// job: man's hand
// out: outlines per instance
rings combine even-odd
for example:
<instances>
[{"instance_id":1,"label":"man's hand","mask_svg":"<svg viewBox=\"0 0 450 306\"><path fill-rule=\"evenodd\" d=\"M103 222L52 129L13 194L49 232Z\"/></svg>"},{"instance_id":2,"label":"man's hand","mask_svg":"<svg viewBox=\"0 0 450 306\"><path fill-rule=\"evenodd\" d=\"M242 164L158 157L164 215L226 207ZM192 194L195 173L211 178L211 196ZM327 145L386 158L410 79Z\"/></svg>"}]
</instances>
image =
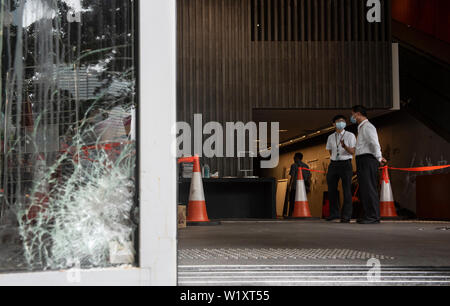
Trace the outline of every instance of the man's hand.
<instances>
[{"instance_id":1,"label":"man's hand","mask_svg":"<svg viewBox=\"0 0 450 306\"><path fill-rule=\"evenodd\" d=\"M344 141L345 140L341 140L341 144L343 149L347 151L348 153L353 155L354 153L355 155L355 151L356 149L355 148L351 148L347 147Z\"/></svg>"},{"instance_id":2,"label":"man's hand","mask_svg":"<svg viewBox=\"0 0 450 306\"><path fill-rule=\"evenodd\" d=\"M382 167L383 166L387 165L388 161L384 158L382 158L380 164L381 162Z\"/></svg>"}]
</instances>

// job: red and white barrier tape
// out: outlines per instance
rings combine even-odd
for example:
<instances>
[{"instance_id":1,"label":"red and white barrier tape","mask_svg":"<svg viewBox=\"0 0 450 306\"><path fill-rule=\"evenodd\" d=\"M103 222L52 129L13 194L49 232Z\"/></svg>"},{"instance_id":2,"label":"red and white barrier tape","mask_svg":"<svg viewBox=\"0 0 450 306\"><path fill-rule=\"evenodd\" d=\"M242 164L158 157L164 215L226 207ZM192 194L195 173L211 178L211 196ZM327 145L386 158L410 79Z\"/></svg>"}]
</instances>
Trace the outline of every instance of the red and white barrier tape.
<instances>
[{"instance_id":1,"label":"red and white barrier tape","mask_svg":"<svg viewBox=\"0 0 450 306\"><path fill-rule=\"evenodd\" d=\"M424 167L404 168L398 168L386 166L379 168L383 170L382 175L383 179L387 184L389 181L389 177L388 170L400 171L407 172L427 172L441 170L445 169L450 168L450 165L445 165L441 166L432 166Z\"/></svg>"},{"instance_id":2,"label":"red and white barrier tape","mask_svg":"<svg viewBox=\"0 0 450 306\"><path fill-rule=\"evenodd\" d=\"M450 165L444 165L440 166L429 166L425 167L403 168L398 168L386 166L380 168L382 171L383 180L387 183L389 182L389 177L388 170L400 171L407 172L428 172L441 170L445 169L450 168ZM323 174L327 174L327 172L325 171L314 170L300 167L299 169L311 172Z\"/></svg>"}]
</instances>

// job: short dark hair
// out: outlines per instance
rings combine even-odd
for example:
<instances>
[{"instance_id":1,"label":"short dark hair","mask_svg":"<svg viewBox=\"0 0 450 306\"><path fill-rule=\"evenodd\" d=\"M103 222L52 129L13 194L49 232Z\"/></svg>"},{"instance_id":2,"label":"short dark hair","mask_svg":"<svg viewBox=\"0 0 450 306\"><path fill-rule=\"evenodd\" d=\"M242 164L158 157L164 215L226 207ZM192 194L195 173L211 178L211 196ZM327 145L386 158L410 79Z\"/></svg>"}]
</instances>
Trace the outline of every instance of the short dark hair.
<instances>
[{"instance_id":1,"label":"short dark hair","mask_svg":"<svg viewBox=\"0 0 450 306\"><path fill-rule=\"evenodd\" d=\"M299 159L300 161L303 160L303 154L301 153L296 153L294 157L294 161L295 160Z\"/></svg>"},{"instance_id":2,"label":"short dark hair","mask_svg":"<svg viewBox=\"0 0 450 306\"><path fill-rule=\"evenodd\" d=\"M365 117L368 117L367 113L367 109L365 107L361 105L357 105L358 106L354 106L352 109L354 113L359 113Z\"/></svg>"},{"instance_id":3,"label":"short dark hair","mask_svg":"<svg viewBox=\"0 0 450 306\"><path fill-rule=\"evenodd\" d=\"M345 119L343 120L347 121L347 118L343 115L340 114L340 115L335 116L333 119L332 123L336 123L338 120Z\"/></svg>"}]
</instances>

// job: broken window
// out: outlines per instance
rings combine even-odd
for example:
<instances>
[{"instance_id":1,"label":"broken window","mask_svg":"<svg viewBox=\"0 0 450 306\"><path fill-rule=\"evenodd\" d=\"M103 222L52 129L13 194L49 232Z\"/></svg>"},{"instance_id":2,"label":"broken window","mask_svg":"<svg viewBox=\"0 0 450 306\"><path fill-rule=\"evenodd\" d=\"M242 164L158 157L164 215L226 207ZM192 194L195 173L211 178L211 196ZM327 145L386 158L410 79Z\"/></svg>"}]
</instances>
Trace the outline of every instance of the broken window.
<instances>
[{"instance_id":1,"label":"broken window","mask_svg":"<svg viewBox=\"0 0 450 306\"><path fill-rule=\"evenodd\" d=\"M136 1L130 0L6 0L1 2L0 13L0 71L0 132L1 136L0 163L0 272L8 271L103 267L118 265L134 265L136 249L135 235L138 224L135 175L136 167L136 90L135 21Z\"/></svg>"}]
</instances>

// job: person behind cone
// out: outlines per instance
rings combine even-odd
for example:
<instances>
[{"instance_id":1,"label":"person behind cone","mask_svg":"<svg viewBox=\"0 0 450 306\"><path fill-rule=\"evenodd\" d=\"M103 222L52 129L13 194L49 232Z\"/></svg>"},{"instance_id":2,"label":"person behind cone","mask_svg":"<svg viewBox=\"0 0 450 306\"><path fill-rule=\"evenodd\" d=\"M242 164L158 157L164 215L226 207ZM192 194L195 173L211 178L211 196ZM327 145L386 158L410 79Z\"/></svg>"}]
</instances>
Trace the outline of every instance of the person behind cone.
<instances>
[{"instance_id":1,"label":"person behind cone","mask_svg":"<svg viewBox=\"0 0 450 306\"><path fill-rule=\"evenodd\" d=\"M358 125L358 134L356 148L356 155L357 171L359 187L360 197L365 217L357 222L361 224L376 224L380 223L380 204L378 192L378 172L380 165L384 165L388 162L383 158L377 131L374 125L369 122L366 108L362 106L355 106L352 110L352 115L351 122Z\"/></svg>"},{"instance_id":2,"label":"person behind cone","mask_svg":"<svg viewBox=\"0 0 450 306\"><path fill-rule=\"evenodd\" d=\"M303 153L296 153L294 157L294 164L291 165L290 172L289 174L291 178L290 177L289 191L290 189L289 196L289 204L290 202L288 216L292 216L295 204L296 186L297 188L298 171L300 167L302 168L309 169L309 166L303 162ZM309 193L310 189L311 172L307 170L302 170L302 174L304 179L306 191Z\"/></svg>"},{"instance_id":3,"label":"person behind cone","mask_svg":"<svg viewBox=\"0 0 450 306\"><path fill-rule=\"evenodd\" d=\"M342 223L349 223L352 216L352 196L351 187L353 171L352 161L356 146L356 138L354 134L345 130L347 124L346 121L346 117L342 115L339 115L333 118L333 122L336 132L329 136L327 143L326 148L330 153L331 157L331 162L328 169L327 178L330 207L330 215L327 221L333 221L340 218ZM342 211L340 215L340 205L338 202L339 195L338 188L339 180L342 180L342 184L344 199Z\"/></svg>"}]
</instances>

